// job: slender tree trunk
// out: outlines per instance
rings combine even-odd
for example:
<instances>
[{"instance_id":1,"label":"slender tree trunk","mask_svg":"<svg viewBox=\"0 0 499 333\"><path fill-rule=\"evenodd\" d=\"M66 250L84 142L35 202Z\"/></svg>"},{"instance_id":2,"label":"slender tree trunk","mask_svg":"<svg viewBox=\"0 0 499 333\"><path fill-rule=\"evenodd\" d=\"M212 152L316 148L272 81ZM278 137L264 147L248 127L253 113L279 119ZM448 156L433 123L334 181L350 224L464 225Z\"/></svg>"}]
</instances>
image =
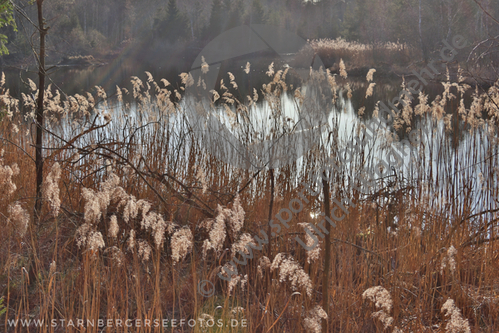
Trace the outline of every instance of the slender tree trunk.
<instances>
[{"instance_id":1,"label":"slender tree trunk","mask_svg":"<svg viewBox=\"0 0 499 333\"><path fill-rule=\"evenodd\" d=\"M38 224L40 217L42 205L41 191L43 179L43 158L42 154L43 136L43 130L42 130L44 119L44 114L43 105L44 101L45 79L45 37L48 30L45 26L42 8L43 0L37 0L38 24L40 38L39 63L39 81L38 90L39 88L36 115L36 152L35 156L36 176L36 185L35 218L35 223Z\"/></svg>"},{"instance_id":2,"label":"slender tree trunk","mask_svg":"<svg viewBox=\"0 0 499 333\"><path fill-rule=\"evenodd\" d=\"M40 40L40 48L38 56L39 66L39 87L36 114L36 129L35 156L36 178L36 195L34 211L34 221L37 226L40 220L42 204L42 196L41 191L43 179L42 133L43 120L44 120L43 110L45 79L45 38L48 28L45 27L42 8L43 0L37 0L38 21L38 25ZM31 255L31 261L28 274L29 278L29 285L36 281L37 275L36 247L34 243L34 238L32 237L32 243L33 247Z\"/></svg>"},{"instance_id":3,"label":"slender tree trunk","mask_svg":"<svg viewBox=\"0 0 499 333\"><path fill-rule=\"evenodd\" d=\"M329 313L329 288L330 282L329 275L330 277L331 247L331 224L326 222L326 228L327 232L325 236L325 260L324 267L322 288L323 302L322 306L327 315L328 319L322 321L322 332L329 332L328 325ZM331 218L330 209L330 203L329 182L326 173L324 173L322 183L323 187L324 201L324 209L325 217Z\"/></svg>"}]
</instances>

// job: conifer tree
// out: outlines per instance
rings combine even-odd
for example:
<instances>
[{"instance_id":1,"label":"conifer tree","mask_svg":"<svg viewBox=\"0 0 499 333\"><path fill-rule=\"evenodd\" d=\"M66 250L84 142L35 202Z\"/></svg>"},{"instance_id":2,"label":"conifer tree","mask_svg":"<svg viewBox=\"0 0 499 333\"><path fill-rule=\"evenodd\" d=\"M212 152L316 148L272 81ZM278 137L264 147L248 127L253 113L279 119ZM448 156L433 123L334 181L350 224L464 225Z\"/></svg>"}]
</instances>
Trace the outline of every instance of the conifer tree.
<instances>
[{"instance_id":1,"label":"conifer tree","mask_svg":"<svg viewBox=\"0 0 499 333\"><path fill-rule=\"evenodd\" d=\"M156 31L158 36L166 39L172 42L175 42L185 37L187 30L187 22L183 14L179 10L177 6L176 0L169 0L166 9L166 13L160 17L160 19L156 20Z\"/></svg>"}]
</instances>

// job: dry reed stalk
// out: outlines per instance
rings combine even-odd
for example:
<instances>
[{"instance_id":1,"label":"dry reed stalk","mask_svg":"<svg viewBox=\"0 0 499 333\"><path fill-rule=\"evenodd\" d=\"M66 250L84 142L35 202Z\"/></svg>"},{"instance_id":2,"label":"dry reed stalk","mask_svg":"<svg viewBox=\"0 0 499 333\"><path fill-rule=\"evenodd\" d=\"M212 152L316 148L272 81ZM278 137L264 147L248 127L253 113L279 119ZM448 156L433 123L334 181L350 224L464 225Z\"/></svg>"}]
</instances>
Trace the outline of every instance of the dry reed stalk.
<instances>
[{"instance_id":1,"label":"dry reed stalk","mask_svg":"<svg viewBox=\"0 0 499 333\"><path fill-rule=\"evenodd\" d=\"M23 237L15 223L5 223L0 239L0 279L5 286L7 310L5 319L24 318L39 314L41 318L163 318L200 317L203 313L201 298L195 296L198 279L216 280L217 269L229 255L225 249L237 248L247 235L256 235L268 219L271 179L269 173L254 174L238 170L204 153L194 138L170 125L174 113L182 114L177 99L171 102L162 85L155 96L153 78L148 76L147 82L136 81L134 90L140 110L131 121L117 110L97 116L113 131L108 141L103 140L105 128L87 132L53 156L61 169L59 194L50 198L61 209L53 224L36 231L30 225ZM448 312L450 321L444 322L440 306L445 298L458 300L462 309L460 330L496 330L499 307L494 297L497 292L496 273L498 268L496 186L497 170L497 126L491 119L499 114L492 101L499 100L498 88L494 86L486 92L475 91L461 84L445 83L442 94L435 98L421 93L413 106L401 109L395 118L398 132L378 131L373 139L386 149L420 116L419 126L431 128L414 153L411 172L379 180L368 195L356 192L351 182L357 171L376 167L376 145L369 143L364 154L356 154L348 166L344 165L329 185L333 196L343 192L358 205L334 231L329 271L335 283L323 283L317 267L293 240L296 233L303 233L303 228L295 223L272 240L272 253L292 254L293 260L273 277L270 259L260 254L239 269L245 289L233 285L230 296L217 285L217 291L224 292L222 315L229 316L235 301L245 308L244 314L252 323L251 330L303 329L311 323L307 314L318 305L304 293L289 299L288 285L314 291L321 285L334 301L329 305L329 331L350 331L375 330L371 314L365 314L358 305L364 291L373 285L383 283L391 292L391 312L382 306L375 312L376 322L397 323L403 331L431 331L429 324L451 325L453 311ZM14 124L20 130L6 141L0 143L3 149L0 206L6 212L33 207L34 170L30 156L35 152L25 137L27 128L13 102L2 92L2 99L9 103L9 116L0 126L3 133L11 132ZM73 118L72 133L61 132L69 143L77 128L92 128L95 101L89 96L76 96L66 101L47 90L52 102L48 107L47 121L52 131ZM274 170L274 212L286 207L290 200L299 197L296 182L306 177L306 171L320 167L320 148L315 148L301 162ZM271 102L277 117L283 104L276 98L283 95L282 73L274 67L270 83L257 94ZM199 198L210 207L221 206L218 227L215 219L206 230L192 227L190 236L185 228L207 219L194 205ZM337 152L348 141L355 142L356 129L340 137L332 128L330 133L335 139L320 147ZM296 221L315 223L310 213L319 211L319 201L308 195L309 204L296 217ZM205 235L219 251L218 255L199 256ZM332 95L341 86L327 73L323 79ZM27 247L32 247L35 270L32 276L23 268L30 255ZM195 169L201 164L209 191L205 192ZM151 170L166 172L175 178L150 178ZM221 92L220 100L229 106L237 100ZM462 151L453 145L456 131L461 134ZM48 145L61 148L61 140L49 136ZM77 248L76 230L86 224L78 234L86 237ZM374 112L373 107L365 103L364 118ZM187 191L198 197L191 202L184 200ZM156 121L155 133L143 129ZM227 89L234 88L235 79L228 79ZM54 275L49 273L52 261L57 263ZM159 116L151 118L146 113L158 110ZM190 138L180 144L173 142L180 137ZM234 194L250 182L233 202ZM458 101L468 91L472 98ZM434 160L435 167L429 168L426 161ZM193 242L191 255L187 241ZM300 104L300 92L295 101Z\"/></svg>"}]
</instances>

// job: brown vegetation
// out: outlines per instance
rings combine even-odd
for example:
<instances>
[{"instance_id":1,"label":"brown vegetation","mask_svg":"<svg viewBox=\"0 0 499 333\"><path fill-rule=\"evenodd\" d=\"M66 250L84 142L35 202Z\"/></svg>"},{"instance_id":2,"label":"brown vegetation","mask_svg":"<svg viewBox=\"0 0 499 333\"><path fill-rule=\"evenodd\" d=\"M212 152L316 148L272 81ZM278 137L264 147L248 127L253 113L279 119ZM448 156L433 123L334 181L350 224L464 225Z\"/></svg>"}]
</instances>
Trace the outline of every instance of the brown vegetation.
<instances>
[{"instance_id":1,"label":"brown vegetation","mask_svg":"<svg viewBox=\"0 0 499 333\"><path fill-rule=\"evenodd\" d=\"M339 163L341 148L363 133L360 121L344 134L339 133L344 104L352 94L344 67L340 77L316 73L311 76L326 104L333 101L339 112L333 111L325 135L303 159L269 173L237 169L207 154L188 126L181 94L164 79L157 83L149 73L146 81L133 77L133 92L119 87L114 101L100 88L97 95L76 95L65 98L48 86L45 103L43 211L38 225L33 224L35 177L32 117L37 93L36 88L17 102L3 89L2 102L0 177L0 248L0 288L7 311L0 319L2 331L25 332L25 327L7 327L10 319L123 319L248 319L248 328L169 327L164 331L175 332L320 332L326 310L320 307L325 288L329 291L329 332L469 332L496 332L499 328L499 269L497 165L499 82L486 92L475 91L470 102L463 99L470 87L461 82L445 84L445 93L430 102L424 94L396 115L394 131L380 130L368 142L363 153L353 156L349 165ZM235 253L267 227L269 204L273 196L273 212L288 207L290 201L303 195L303 181L310 181L310 171L318 172L328 159L338 162L342 172L329 175L330 200L350 199L349 213L331 232L330 286L323 286L324 242L319 253L307 253L294 239L306 236L301 221L318 225L323 197L304 194L309 201L273 239L270 251L253 251L254 257L228 282L216 276ZM244 102L234 98L235 84L222 85L216 105L240 128L251 129L248 115L259 98L273 105L266 134L243 131L242 140L249 144L293 131L282 110L281 97L290 90L299 109L307 100L300 88L287 86L285 79L288 70L269 70L269 83ZM378 167L377 155L407 129L415 126L416 118L423 128L430 128L413 153L412 172L384 173L366 195L357 190L357 171ZM207 299L198 293L198 281L209 280L215 285L215 294ZM31 331L50 332L55 331L78 332L77 327L31 327ZM133 327L133 331L156 332L161 328ZM198 82L184 75L184 86ZM128 103L122 96L131 93L135 103ZM435 161L438 167L430 168L427 160ZM106 331L126 332L126 327ZM96 328L88 327L87 332L101 332ZM378 107L365 113L378 114ZM232 75L224 82L235 83Z\"/></svg>"}]
</instances>

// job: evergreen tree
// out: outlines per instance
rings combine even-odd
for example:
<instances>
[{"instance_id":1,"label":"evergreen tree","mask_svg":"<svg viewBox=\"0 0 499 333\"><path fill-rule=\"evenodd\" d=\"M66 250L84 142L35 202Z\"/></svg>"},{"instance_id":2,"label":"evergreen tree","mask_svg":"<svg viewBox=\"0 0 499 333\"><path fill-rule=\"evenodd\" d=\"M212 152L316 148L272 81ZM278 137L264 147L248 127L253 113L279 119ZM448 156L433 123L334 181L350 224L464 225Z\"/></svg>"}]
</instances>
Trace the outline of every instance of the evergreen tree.
<instances>
[{"instance_id":1,"label":"evergreen tree","mask_svg":"<svg viewBox=\"0 0 499 333\"><path fill-rule=\"evenodd\" d=\"M212 6L209 24L206 34L209 39L213 38L220 34L222 32L223 28L224 8L223 8L221 0L214 0Z\"/></svg>"},{"instance_id":2,"label":"evergreen tree","mask_svg":"<svg viewBox=\"0 0 499 333\"><path fill-rule=\"evenodd\" d=\"M182 13L178 9L176 2L176 0L169 0L167 6L165 15L160 15L160 19L157 19L155 23L155 28L158 36L166 39L172 42L175 42L182 38L186 36L187 30L188 28L187 21Z\"/></svg>"},{"instance_id":3,"label":"evergreen tree","mask_svg":"<svg viewBox=\"0 0 499 333\"><path fill-rule=\"evenodd\" d=\"M243 5L241 0L237 0L232 3L232 4L230 8L230 13L227 25L227 30L238 26L242 24L243 22L242 15L243 17Z\"/></svg>"},{"instance_id":4,"label":"evergreen tree","mask_svg":"<svg viewBox=\"0 0 499 333\"><path fill-rule=\"evenodd\" d=\"M260 1L261 0L253 0L251 8L250 19L250 24L262 24L266 22L266 17L264 9Z\"/></svg>"}]
</instances>

